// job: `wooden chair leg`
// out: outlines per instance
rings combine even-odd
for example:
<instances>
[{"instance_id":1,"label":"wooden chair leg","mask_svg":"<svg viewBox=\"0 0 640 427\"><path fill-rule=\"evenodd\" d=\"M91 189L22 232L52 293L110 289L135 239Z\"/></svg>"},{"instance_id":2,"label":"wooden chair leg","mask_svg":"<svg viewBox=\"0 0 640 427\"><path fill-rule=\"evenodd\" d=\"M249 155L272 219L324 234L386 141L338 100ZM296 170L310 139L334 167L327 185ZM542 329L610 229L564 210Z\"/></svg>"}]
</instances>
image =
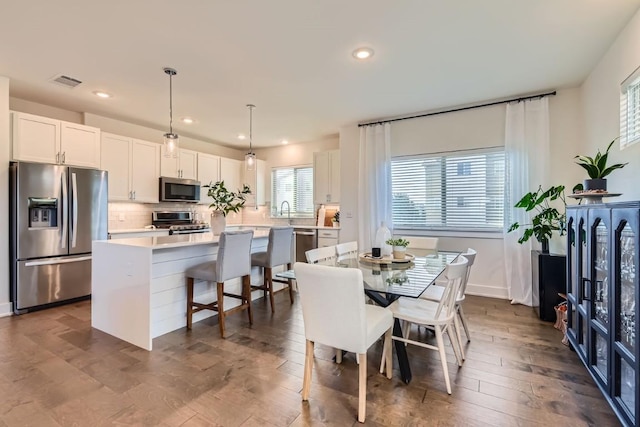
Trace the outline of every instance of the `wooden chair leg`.
<instances>
[{"instance_id":1,"label":"wooden chair leg","mask_svg":"<svg viewBox=\"0 0 640 427\"><path fill-rule=\"evenodd\" d=\"M293 304L294 303L293 286L293 282L290 278L287 282L289 289L290 302ZM292 267L291 263L288 263L287 266L287 270L291 270L292 268Z\"/></svg>"},{"instance_id":2,"label":"wooden chair leg","mask_svg":"<svg viewBox=\"0 0 640 427\"><path fill-rule=\"evenodd\" d=\"M270 300L271 310L273 314L275 311L274 293L273 288L272 273L272 269L270 268L265 268L265 286L267 287Z\"/></svg>"},{"instance_id":3,"label":"wooden chair leg","mask_svg":"<svg viewBox=\"0 0 640 427\"><path fill-rule=\"evenodd\" d=\"M249 275L243 276L242 280L243 284L243 293L245 300L241 302L247 304L247 308L250 326L253 324L253 318L251 298L251 279Z\"/></svg>"},{"instance_id":4,"label":"wooden chair leg","mask_svg":"<svg viewBox=\"0 0 640 427\"><path fill-rule=\"evenodd\" d=\"M451 388L448 370L445 350L444 347L444 342L441 328L438 324L435 328L435 332L437 344L443 370L447 392L451 396Z\"/></svg>"},{"instance_id":5,"label":"wooden chair leg","mask_svg":"<svg viewBox=\"0 0 640 427\"><path fill-rule=\"evenodd\" d=\"M217 285L217 304L218 310L219 324L220 334L222 338L225 338L225 316L223 304L224 298L224 283L218 282Z\"/></svg>"},{"instance_id":6,"label":"wooden chair leg","mask_svg":"<svg viewBox=\"0 0 640 427\"><path fill-rule=\"evenodd\" d=\"M268 296L267 283L267 268L263 268L263 287L264 285L263 292L263 298L266 300Z\"/></svg>"},{"instance_id":7,"label":"wooden chair leg","mask_svg":"<svg viewBox=\"0 0 640 427\"><path fill-rule=\"evenodd\" d=\"M187 329L190 330L192 329L193 304L194 279L188 276L187 281L187 309L186 313L187 321Z\"/></svg>"},{"instance_id":8,"label":"wooden chair leg","mask_svg":"<svg viewBox=\"0 0 640 427\"><path fill-rule=\"evenodd\" d=\"M311 383L313 362L314 358L314 344L311 340L306 340L305 361L303 381L302 400L307 402L309 395Z\"/></svg>"},{"instance_id":9,"label":"wooden chair leg","mask_svg":"<svg viewBox=\"0 0 640 427\"><path fill-rule=\"evenodd\" d=\"M385 363L386 363L387 376L388 380L392 378L393 363L392 337L392 333L393 329L391 327L385 334L384 346L384 350L386 359Z\"/></svg>"},{"instance_id":10,"label":"wooden chair leg","mask_svg":"<svg viewBox=\"0 0 640 427\"><path fill-rule=\"evenodd\" d=\"M364 423L366 414L366 399L367 365L367 353L358 354L359 364L359 399L358 420L360 423Z\"/></svg>"}]
</instances>

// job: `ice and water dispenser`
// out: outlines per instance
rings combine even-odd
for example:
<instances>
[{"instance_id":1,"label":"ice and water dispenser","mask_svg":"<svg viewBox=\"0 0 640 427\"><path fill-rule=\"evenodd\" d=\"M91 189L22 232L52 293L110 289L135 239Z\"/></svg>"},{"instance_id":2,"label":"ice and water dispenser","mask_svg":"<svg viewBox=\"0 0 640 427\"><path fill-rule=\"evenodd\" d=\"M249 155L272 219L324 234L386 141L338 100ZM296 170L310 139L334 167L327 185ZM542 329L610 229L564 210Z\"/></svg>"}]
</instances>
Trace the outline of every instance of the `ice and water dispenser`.
<instances>
[{"instance_id":1,"label":"ice and water dispenser","mask_svg":"<svg viewBox=\"0 0 640 427\"><path fill-rule=\"evenodd\" d=\"M29 224L29 229L58 228L58 198L43 198L29 197L28 200Z\"/></svg>"}]
</instances>

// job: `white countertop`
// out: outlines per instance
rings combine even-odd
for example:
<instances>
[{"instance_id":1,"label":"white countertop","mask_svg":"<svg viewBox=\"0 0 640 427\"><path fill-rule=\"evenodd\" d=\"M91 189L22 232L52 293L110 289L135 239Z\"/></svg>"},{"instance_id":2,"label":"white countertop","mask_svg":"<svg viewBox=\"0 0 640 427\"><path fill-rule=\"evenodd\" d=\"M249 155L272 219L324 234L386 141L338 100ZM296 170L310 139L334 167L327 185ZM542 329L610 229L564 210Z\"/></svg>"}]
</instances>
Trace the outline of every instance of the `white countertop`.
<instances>
[{"instance_id":1,"label":"white countertop","mask_svg":"<svg viewBox=\"0 0 640 427\"><path fill-rule=\"evenodd\" d=\"M199 233L176 235L152 237L147 237L129 238L101 241L99 242L115 245L120 245L142 247L152 249L161 249L182 247L199 245L218 244L219 236L215 236L210 232L205 233ZM254 230L254 239L261 238L267 238L269 233L268 229L263 230Z\"/></svg>"},{"instance_id":2,"label":"white countertop","mask_svg":"<svg viewBox=\"0 0 640 427\"><path fill-rule=\"evenodd\" d=\"M111 234L118 234L133 233L154 232L161 231L161 229L155 228L137 228L135 229L123 229L109 230L108 233Z\"/></svg>"},{"instance_id":3,"label":"white countertop","mask_svg":"<svg viewBox=\"0 0 640 427\"><path fill-rule=\"evenodd\" d=\"M228 224L227 226L230 230L255 228L258 229L268 229L274 226L285 226L281 224ZM163 231L160 229L139 228L135 229L123 229L109 230L108 233L111 234L142 233L147 232L152 232ZM313 225L292 225L293 228L300 229L309 229L313 230L318 229L327 230L340 229L340 227L321 227Z\"/></svg>"}]
</instances>

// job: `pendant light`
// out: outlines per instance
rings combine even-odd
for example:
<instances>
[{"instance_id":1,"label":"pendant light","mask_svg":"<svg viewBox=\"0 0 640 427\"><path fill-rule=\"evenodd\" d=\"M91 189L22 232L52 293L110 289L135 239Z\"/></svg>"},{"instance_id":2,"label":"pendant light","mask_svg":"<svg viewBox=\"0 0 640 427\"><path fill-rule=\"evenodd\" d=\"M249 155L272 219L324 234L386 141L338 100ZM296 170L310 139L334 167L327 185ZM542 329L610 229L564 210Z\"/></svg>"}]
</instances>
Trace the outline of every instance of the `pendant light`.
<instances>
[{"instance_id":1,"label":"pendant light","mask_svg":"<svg viewBox=\"0 0 640 427\"><path fill-rule=\"evenodd\" d=\"M170 101L169 105L170 119L170 127L169 132L164 134L164 156L169 157L178 158L179 138L178 134L174 133L172 127L172 77L176 75L177 71L173 68L165 67L163 70L169 77Z\"/></svg>"},{"instance_id":2,"label":"pendant light","mask_svg":"<svg viewBox=\"0 0 640 427\"><path fill-rule=\"evenodd\" d=\"M250 104L245 105L249 108L250 116L249 142L250 144L249 152L245 156L245 163L247 171L253 171L255 168L256 160L256 156L252 149L252 112L256 105Z\"/></svg>"}]
</instances>

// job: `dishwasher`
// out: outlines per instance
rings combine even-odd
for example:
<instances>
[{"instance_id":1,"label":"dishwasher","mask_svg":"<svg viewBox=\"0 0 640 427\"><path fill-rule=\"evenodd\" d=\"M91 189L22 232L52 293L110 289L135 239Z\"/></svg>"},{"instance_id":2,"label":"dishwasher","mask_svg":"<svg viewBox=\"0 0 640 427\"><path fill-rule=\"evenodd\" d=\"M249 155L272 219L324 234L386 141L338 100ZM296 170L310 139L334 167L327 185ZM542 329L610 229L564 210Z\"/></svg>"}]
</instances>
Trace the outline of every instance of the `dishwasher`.
<instances>
[{"instance_id":1,"label":"dishwasher","mask_svg":"<svg viewBox=\"0 0 640 427\"><path fill-rule=\"evenodd\" d=\"M309 250L317 248L317 234L315 229L296 228L294 229L295 241L295 262L306 262L306 257L305 252Z\"/></svg>"}]
</instances>

